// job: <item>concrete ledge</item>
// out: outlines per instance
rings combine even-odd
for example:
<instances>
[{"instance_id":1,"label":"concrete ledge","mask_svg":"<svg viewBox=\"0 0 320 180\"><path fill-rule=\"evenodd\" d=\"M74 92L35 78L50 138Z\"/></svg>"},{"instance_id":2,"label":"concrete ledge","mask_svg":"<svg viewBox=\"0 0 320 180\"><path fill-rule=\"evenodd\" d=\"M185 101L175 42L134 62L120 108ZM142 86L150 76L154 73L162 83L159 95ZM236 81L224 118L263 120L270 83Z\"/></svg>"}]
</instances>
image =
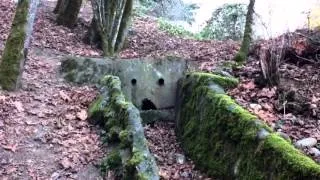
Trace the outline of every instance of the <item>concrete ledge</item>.
<instances>
[{"instance_id":1,"label":"concrete ledge","mask_svg":"<svg viewBox=\"0 0 320 180\"><path fill-rule=\"evenodd\" d=\"M104 164L105 168L116 171L116 175L123 179L140 179L157 180L159 179L158 170L154 158L149 151L143 129L142 122L138 109L130 102L127 102L121 90L121 83L119 77L107 75L100 81L101 91L100 97L93 103L89 109L89 116L95 123L99 123L106 129L108 143L112 143L115 147L113 152L109 154Z\"/></svg>"},{"instance_id":2,"label":"concrete ledge","mask_svg":"<svg viewBox=\"0 0 320 180\"><path fill-rule=\"evenodd\" d=\"M206 172L211 176L224 179L305 179L320 179L320 166L311 159L293 147L293 145L275 133L263 122L237 104L229 96L224 93L224 89L236 85L237 80L216 75L201 73L192 73L185 76L179 83L179 90L177 94L176 117L177 126L176 130L183 147L187 154L196 164L201 169Z\"/></svg>"}]
</instances>

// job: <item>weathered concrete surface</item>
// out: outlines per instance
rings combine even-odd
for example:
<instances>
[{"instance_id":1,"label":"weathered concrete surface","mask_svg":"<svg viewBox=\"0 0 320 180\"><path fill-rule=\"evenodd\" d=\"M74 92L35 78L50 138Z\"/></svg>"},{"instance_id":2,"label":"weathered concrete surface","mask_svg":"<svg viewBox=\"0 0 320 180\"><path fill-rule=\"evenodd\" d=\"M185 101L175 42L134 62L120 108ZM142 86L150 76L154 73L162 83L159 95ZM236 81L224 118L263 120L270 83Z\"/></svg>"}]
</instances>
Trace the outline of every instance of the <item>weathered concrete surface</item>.
<instances>
[{"instance_id":1,"label":"weathered concrete surface","mask_svg":"<svg viewBox=\"0 0 320 180\"><path fill-rule=\"evenodd\" d=\"M111 74L119 77L122 83L123 92L128 100L134 102L132 103L140 109L143 107L143 101L147 99L152 102L157 109L162 109L174 107L175 96L176 92L177 82L183 75L186 72L192 67L187 61L177 58L169 57L158 59L147 58L143 59L131 59L125 60L115 59L117 60L109 59L89 59L72 57L65 60L62 64L61 72L64 78L72 82L81 84L84 83L97 83L100 78L107 74Z\"/></svg>"},{"instance_id":2,"label":"weathered concrete surface","mask_svg":"<svg viewBox=\"0 0 320 180\"><path fill-rule=\"evenodd\" d=\"M181 145L191 159L196 163L197 167L206 172L211 176L223 179L241 179L245 180L250 179L260 180L271 179L291 180L314 179L320 179L320 165L319 165L294 147L291 143L284 139L274 132L262 121L244 109L228 96L224 93L223 89L236 85L237 80L234 79L206 73L191 73L181 80L177 98L176 115L177 134L181 141Z\"/></svg>"}]
</instances>

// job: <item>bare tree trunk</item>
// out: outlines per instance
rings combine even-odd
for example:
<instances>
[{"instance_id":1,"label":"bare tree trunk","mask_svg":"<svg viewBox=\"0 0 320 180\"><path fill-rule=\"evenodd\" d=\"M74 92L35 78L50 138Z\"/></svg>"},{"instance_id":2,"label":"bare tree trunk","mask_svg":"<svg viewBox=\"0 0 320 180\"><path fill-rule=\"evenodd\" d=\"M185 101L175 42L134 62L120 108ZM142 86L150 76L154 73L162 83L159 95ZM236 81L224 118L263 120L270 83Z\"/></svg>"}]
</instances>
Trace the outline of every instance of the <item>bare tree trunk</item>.
<instances>
[{"instance_id":1,"label":"bare tree trunk","mask_svg":"<svg viewBox=\"0 0 320 180\"><path fill-rule=\"evenodd\" d=\"M241 47L239 51L234 58L235 61L239 63L243 63L246 61L249 51L250 44L252 39L252 28L253 20L254 8L255 0L250 0L250 2L248 6L248 9L246 17L246 22L245 26L244 35Z\"/></svg>"},{"instance_id":2,"label":"bare tree trunk","mask_svg":"<svg viewBox=\"0 0 320 180\"><path fill-rule=\"evenodd\" d=\"M112 56L119 51L122 47L124 42L127 35L127 31L131 18L132 8L133 4L133 0L91 0L94 13L94 17L92 22L91 27L87 35L87 40L92 43L92 42L97 43L95 42L101 43L101 47L103 51L105 56Z\"/></svg>"},{"instance_id":3,"label":"bare tree trunk","mask_svg":"<svg viewBox=\"0 0 320 180\"><path fill-rule=\"evenodd\" d=\"M71 28L75 26L78 16L82 4L82 0L60 0L57 2L62 1L59 3L61 3L58 8L59 8L58 13L57 22L59 25L63 25L68 27ZM58 4L57 5L58 7Z\"/></svg>"},{"instance_id":4,"label":"bare tree trunk","mask_svg":"<svg viewBox=\"0 0 320 180\"><path fill-rule=\"evenodd\" d=\"M64 0L58 0L55 8L53 12L56 14L58 14L59 10L61 9L61 5L62 5Z\"/></svg>"},{"instance_id":5,"label":"bare tree trunk","mask_svg":"<svg viewBox=\"0 0 320 180\"><path fill-rule=\"evenodd\" d=\"M92 45L96 45L98 48L102 48L102 44L100 35L99 34L98 27L96 26L98 26L96 21L94 17L91 22L90 29L89 27L87 34L86 32L86 36L84 40L85 42Z\"/></svg>"}]
</instances>

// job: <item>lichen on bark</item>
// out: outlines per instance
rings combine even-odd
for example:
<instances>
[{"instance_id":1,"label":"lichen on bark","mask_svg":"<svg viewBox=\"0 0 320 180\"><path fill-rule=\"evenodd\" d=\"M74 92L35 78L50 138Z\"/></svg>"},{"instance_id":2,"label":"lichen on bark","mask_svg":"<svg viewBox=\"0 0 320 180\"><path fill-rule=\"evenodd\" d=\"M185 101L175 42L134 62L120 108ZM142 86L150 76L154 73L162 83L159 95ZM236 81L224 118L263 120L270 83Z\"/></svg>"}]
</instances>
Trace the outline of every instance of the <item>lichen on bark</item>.
<instances>
[{"instance_id":1,"label":"lichen on bark","mask_svg":"<svg viewBox=\"0 0 320 180\"><path fill-rule=\"evenodd\" d=\"M9 36L6 43L2 58L0 61L0 85L3 89L8 90L15 90L18 86L24 62L25 54L24 44L26 36L26 30L27 18L29 7L29 0L20 0L18 3L15 15Z\"/></svg>"},{"instance_id":2,"label":"lichen on bark","mask_svg":"<svg viewBox=\"0 0 320 180\"><path fill-rule=\"evenodd\" d=\"M246 17L246 22L245 27L244 34L240 50L239 51L235 56L234 59L237 63L241 64L245 63L246 60L249 52L250 45L252 38L252 30L253 18L254 10L255 0L250 0L250 2L248 6L248 9Z\"/></svg>"}]
</instances>

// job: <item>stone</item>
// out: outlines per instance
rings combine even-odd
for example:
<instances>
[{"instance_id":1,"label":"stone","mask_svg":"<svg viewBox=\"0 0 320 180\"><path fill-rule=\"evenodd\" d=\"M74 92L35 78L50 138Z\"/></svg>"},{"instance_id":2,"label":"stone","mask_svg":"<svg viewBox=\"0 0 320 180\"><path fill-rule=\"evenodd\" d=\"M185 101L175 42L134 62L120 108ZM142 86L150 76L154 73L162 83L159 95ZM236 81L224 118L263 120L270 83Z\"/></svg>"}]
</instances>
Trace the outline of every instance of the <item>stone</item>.
<instances>
[{"instance_id":1,"label":"stone","mask_svg":"<svg viewBox=\"0 0 320 180\"><path fill-rule=\"evenodd\" d=\"M59 172L55 172L52 174L50 179L53 180L58 180L60 177L61 176Z\"/></svg>"},{"instance_id":2,"label":"stone","mask_svg":"<svg viewBox=\"0 0 320 180\"><path fill-rule=\"evenodd\" d=\"M258 104L250 104L249 107L255 111L258 111L262 109L262 106Z\"/></svg>"},{"instance_id":3,"label":"stone","mask_svg":"<svg viewBox=\"0 0 320 180\"><path fill-rule=\"evenodd\" d=\"M186 160L185 156L181 154L177 153L175 155L176 162L179 164L184 164Z\"/></svg>"},{"instance_id":4,"label":"stone","mask_svg":"<svg viewBox=\"0 0 320 180\"><path fill-rule=\"evenodd\" d=\"M314 147L313 148L309 148L311 149L309 150L311 154L315 157L319 157L320 155L320 150Z\"/></svg>"},{"instance_id":5,"label":"stone","mask_svg":"<svg viewBox=\"0 0 320 180\"><path fill-rule=\"evenodd\" d=\"M311 104L310 107L312 109L317 109L317 105L315 104Z\"/></svg>"},{"instance_id":6,"label":"stone","mask_svg":"<svg viewBox=\"0 0 320 180\"><path fill-rule=\"evenodd\" d=\"M260 139L262 139L260 140L265 139L270 133L265 129L263 128L259 130L257 135L259 140Z\"/></svg>"},{"instance_id":7,"label":"stone","mask_svg":"<svg viewBox=\"0 0 320 180\"><path fill-rule=\"evenodd\" d=\"M185 172L181 173L181 176L185 178L188 178L189 177L189 173L188 173L184 171Z\"/></svg>"},{"instance_id":8,"label":"stone","mask_svg":"<svg viewBox=\"0 0 320 180\"><path fill-rule=\"evenodd\" d=\"M305 138L297 141L294 145L298 148L302 148L311 147L315 146L317 144L317 140L315 138L309 137L310 138Z\"/></svg>"}]
</instances>

